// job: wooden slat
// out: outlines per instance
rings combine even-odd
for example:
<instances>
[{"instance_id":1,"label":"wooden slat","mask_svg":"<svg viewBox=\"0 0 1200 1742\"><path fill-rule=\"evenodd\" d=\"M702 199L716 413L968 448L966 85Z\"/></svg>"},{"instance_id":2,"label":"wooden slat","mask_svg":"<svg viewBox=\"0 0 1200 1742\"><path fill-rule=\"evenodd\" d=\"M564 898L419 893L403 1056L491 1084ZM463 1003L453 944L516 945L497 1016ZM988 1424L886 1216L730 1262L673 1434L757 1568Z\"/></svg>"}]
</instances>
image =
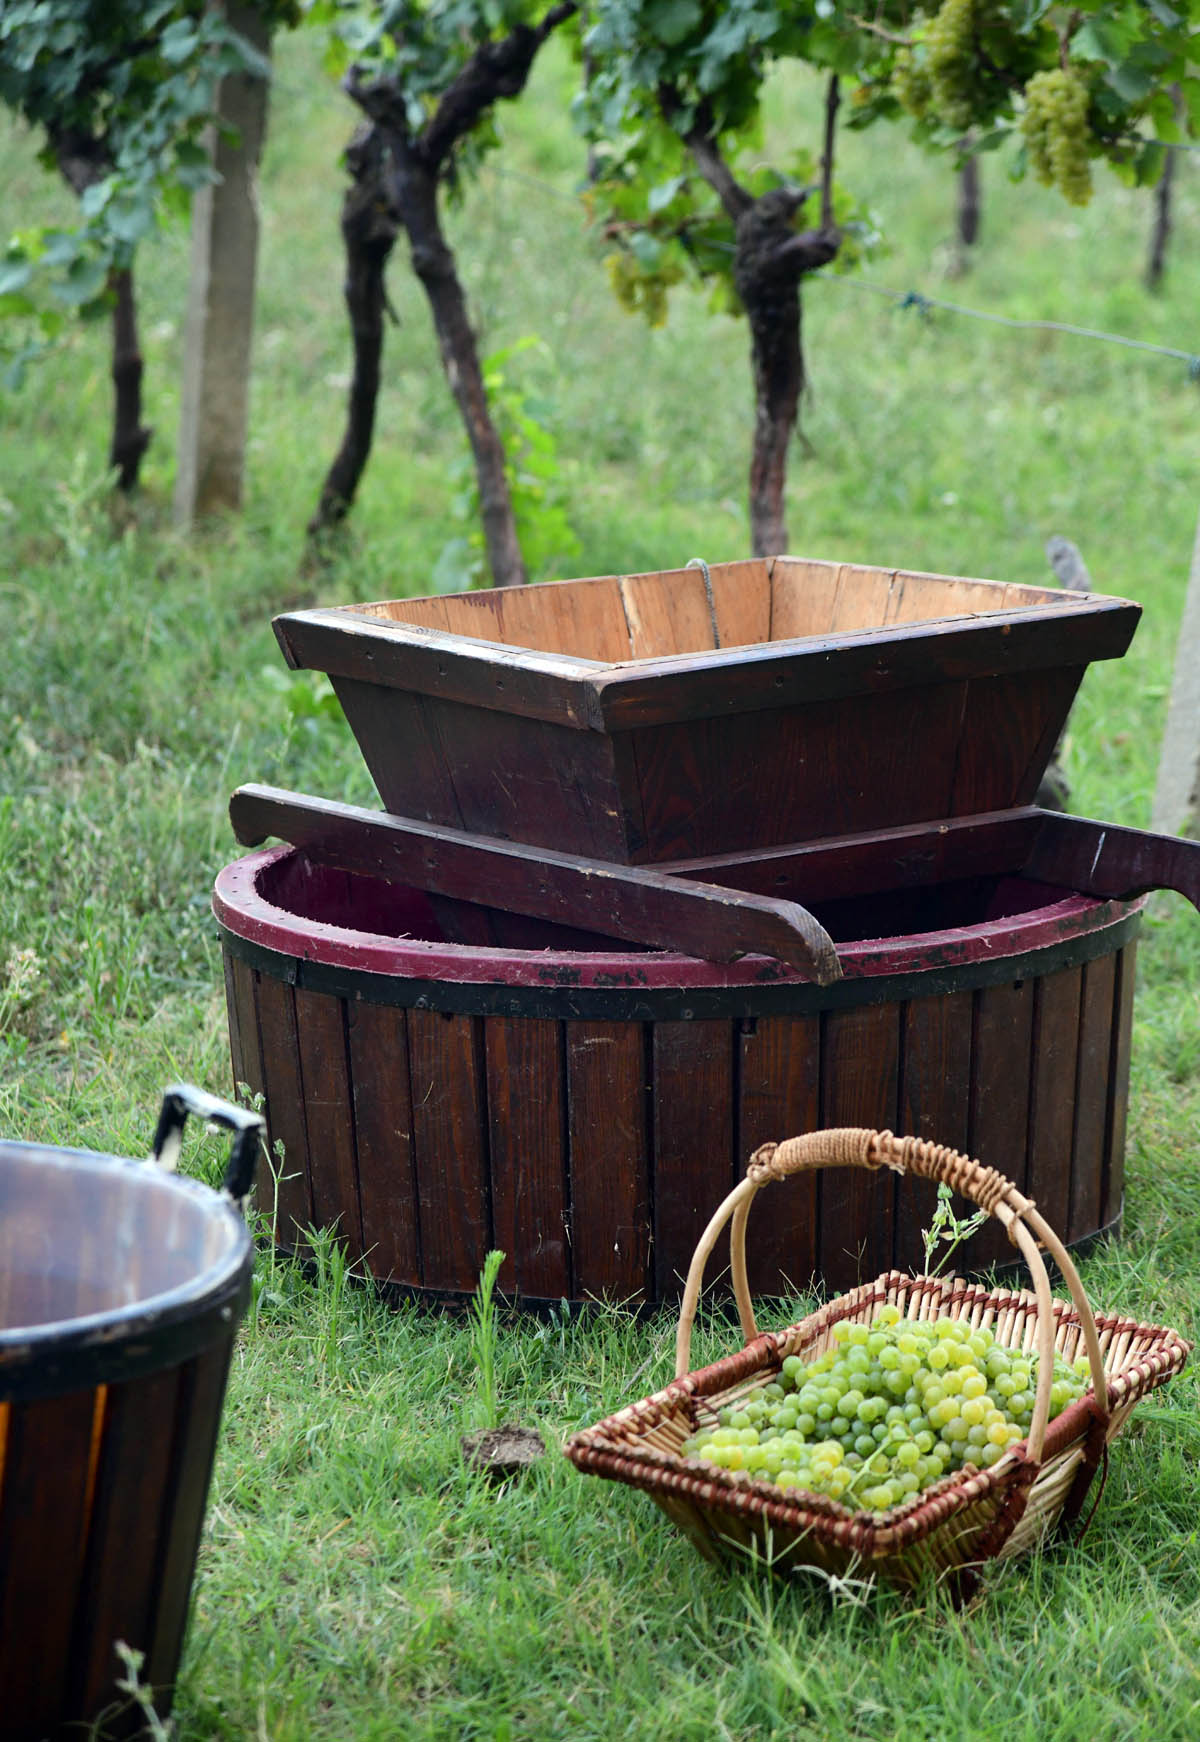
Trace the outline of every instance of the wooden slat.
<instances>
[{"instance_id":1,"label":"wooden slat","mask_svg":"<svg viewBox=\"0 0 1200 1742\"><path fill-rule=\"evenodd\" d=\"M655 1288L658 1300L678 1299L698 1240L712 1214L734 1183L732 1041L728 1022L722 1020L664 1021L654 1026L653 1087L654 1170L653 1175ZM709 1260L706 1281L710 1285L728 1269L728 1238L724 1234Z\"/></svg>"},{"instance_id":2,"label":"wooden slat","mask_svg":"<svg viewBox=\"0 0 1200 1742\"><path fill-rule=\"evenodd\" d=\"M828 1013L822 1018L821 1127L861 1127L896 1130L900 1040L899 1005L881 1004ZM895 1176L884 1179L855 1168L825 1169L820 1176L820 1271L828 1293L838 1293L889 1268L892 1260Z\"/></svg>"},{"instance_id":3,"label":"wooden slat","mask_svg":"<svg viewBox=\"0 0 1200 1742\"><path fill-rule=\"evenodd\" d=\"M1071 1186L1071 1165L1080 1024L1082 970L1076 967L1045 976L1036 985L1034 1029L1034 1063L1029 1131L1029 1160L1025 1189L1055 1232L1064 1237L1068 1226Z\"/></svg>"},{"instance_id":4,"label":"wooden slat","mask_svg":"<svg viewBox=\"0 0 1200 1742\"><path fill-rule=\"evenodd\" d=\"M961 722L961 747L955 764L952 797L946 814L964 814L1031 803L1068 715L1084 669L1074 666L1063 669L974 678L967 687Z\"/></svg>"},{"instance_id":5,"label":"wooden slat","mask_svg":"<svg viewBox=\"0 0 1200 1742\"><path fill-rule=\"evenodd\" d=\"M9 1405L0 1502L0 1728L5 1736L29 1742L52 1732L63 1718L79 1714L68 1705L67 1677L74 1620L81 1589L89 1484L89 1455L95 1395L89 1391Z\"/></svg>"},{"instance_id":6,"label":"wooden slat","mask_svg":"<svg viewBox=\"0 0 1200 1742\"><path fill-rule=\"evenodd\" d=\"M420 598L372 602L356 606L355 609L384 620L408 623L442 631L449 631L450 627L447 614L445 597L422 597Z\"/></svg>"},{"instance_id":7,"label":"wooden slat","mask_svg":"<svg viewBox=\"0 0 1200 1742\"><path fill-rule=\"evenodd\" d=\"M830 631L834 634L880 629L886 621L894 580L894 570L852 564L842 564L839 568L838 586L830 623Z\"/></svg>"},{"instance_id":8,"label":"wooden slat","mask_svg":"<svg viewBox=\"0 0 1200 1742\"><path fill-rule=\"evenodd\" d=\"M405 1010L354 1000L347 1006L347 1034L353 1092L353 1112L364 1261L369 1273L378 1281L420 1286L421 1274L417 1198L412 1149L413 1112L409 1077L407 1019Z\"/></svg>"},{"instance_id":9,"label":"wooden slat","mask_svg":"<svg viewBox=\"0 0 1200 1742\"><path fill-rule=\"evenodd\" d=\"M414 1009L408 1013L409 1063L413 1113L413 1148L418 1197L423 1286L436 1290L469 1292L475 1289L491 1240L486 1154L484 1095L475 1018Z\"/></svg>"},{"instance_id":10,"label":"wooden slat","mask_svg":"<svg viewBox=\"0 0 1200 1742\"><path fill-rule=\"evenodd\" d=\"M650 1266L650 1206L645 1027L640 1023L570 1021L564 1024L567 1068L572 1254L576 1293L582 1298L599 1297L635 1303L645 1298Z\"/></svg>"},{"instance_id":11,"label":"wooden slat","mask_svg":"<svg viewBox=\"0 0 1200 1742\"><path fill-rule=\"evenodd\" d=\"M1131 943L1120 952L1117 959L1114 1007L1115 1013L1110 1078L1107 1150L1101 1219L1101 1225L1106 1226L1121 1215L1124 1195L1125 1153L1131 1057L1133 1003L1136 973L1136 944Z\"/></svg>"},{"instance_id":12,"label":"wooden slat","mask_svg":"<svg viewBox=\"0 0 1200 1742\"><path fill-rule=\"evenodd\" d=\"M143 1674L147 1686L169 1692L177 1672L187 1619L190 1593L203 1524L232 1349L231 1337L210 1348L183 1366L174 1431L173 1468L159 1530L161 1549L150 1639ZM160 1691L156 1707L164 1717L170 1702Z\"/></svg>"},{"instance_id":13,"label":"wooden slat","mask_svg":"<svg viewBox=\"0 0 1200 1742\"><path fill-rule=\"evenodd\" d=\"M255 971L227 950L224 965L234 1096L239 1097L243 1083L253 1095L264 1093L264 1078L255 999ZM265 1204L267 1200L266 1181L259 1178L259 1202Z\"/></svg>"},{"instance_id":14,"label":"wooden slat","mask_svg":"<svg viewBox=\"0 0 1200 1742\"><path fill-rule=\"evenodd\" d=\"M838 589L840 565L832 562L803 560L790 557L776 557L772 568L771 583L771 609L768 640L780 641L803 637L829 635L831 629Z\"/></svg>"},{"instance_id":15,"label":"wooden slat","mask_svg":"<svg viewBox=\"0 0 1200 1742\"><path fill-rule=\"evenodd\" d=\"M153 1634L156 1569L161 1551L160 1522L166 1511L172 1467L173 1431L181 1370L173 1368L109 1387L84 1573L87 1626L75 1644L68 1681L75 1710L94 1712L117 1695L115 1680L125 1671L113 1648L120 1639L136 1650L145 1651Z\"/></svg>"},{"instance_id":16,"label":"wooden slat","mask_svg":"<svg viewBox=\"0 0 1200 1742\"><path fill-rule=\"evenodd\" d=\"M658 727L632 733L642 799L647 861L671 860L795 842L950 815L956 754L961 734L962 690L954 683L922 692L916 689L795 710L787 717L761 711Z\"/></svg>"},{"instance_id":17,"label":"wooden slat","mask_svg":"<svg viewBox=\"0 0 1200 1742\"><path fill-rule=\"evenodd\" d=\"M1071 1242L1095 1231L1101 1224L1105 1143L1107 1128L1109 1073L1113 1033L1116 960L1115 954L1094 959L1083 967L1074 1135L1071 1165L1071 1195L1066 1237Z\"/></svg>"},{"instance_id":18,"label":"wooden slat","mask_svg":"<svg viewBox=\"0 0 1200 1742\"><path fill-rule=\"evenodd\" d=\"M1030 980L981 989L975 995L969 1152L986 1166L995 1167L1023 1191L1026 1185L1029 1098L1032 1072L1034 982ZM972 1259L979 1265L1017 1262L1019 1254L998 1223L991 1222L972 1244Z\"/></svg>"},{"instance_id":19,"label":"wooden slat","mask_svg":"<svg viewBox=\"0 0 1200 1742\"><path fill-rule=\"evenodd\" d=\"M814 1016L762 1016L738 1025L737 1162L742 1173L753 1152L763 1143L780 1140L816 1129L819 1123L820 1021ZM756 1197L748 1218L746 1247L748 1278L752 1293L778 1295L808 1291L818 1265L818 1193L816 1176L807 1174L772 1183Z\"/></svg>"},{"instance_id":20,"label":"wooden slat","mask_svg":"<svg viewBox=\"0 0 1200 1742\"><path fill-rule=\"evenodd\" d=\"M492 1016L484 1022L488 1113L493 1241L507 1256L499 1277L503 1290L544 1300L556 1300L573 1295L568 1228L566 1129L564 1120L562 1034L558 1021Z\"/></svg>"},{"instance_id":21,"label":"wooden slat","mask_svg":"<svg viewBox=\"0 0 1200 1742\"><path fill-rule=\"evenodd\" d=\"M275 1239L287 1248L304 1249L306 1231L313 1223L308 1146L304 1117L304 1098L292 987L269 976L258 975L256 990L257 1015L262 1047L263 1081L272 1169L278 1173L274 1209ZM267 1206L267 1192L265 1183L259 1201ZM281 1142L284 1152L281 1162L275 1148Z\"/></svg>"},{"instance_id":22,"label":"wooden slat","mask_svg":"<svg viewBox=\"0 0 1200 1742\"><path fill-rule=\"evenodd\" d=\"M714 621L700 569L682 570L621 577L620 592L629 631L632 658L639 659L713 651L715 646Z\"/></svg>"},{"instance_id":23,"label":"wooden slat","mask_svg":"<svg viewBox=\"0 0 1200 1742\"><path fill-rule=\"evenodd\" d=\"M898 570L884 621L888 623L903 623L963 615L985 614L1046 604L1061 607L1065 596L1059 590L1021 587L979 579L952 577Z\"/></svg>"},{"instance_id":24,"label":"wooden slat","mask_svg":"<svg viewBox=\"0 0 1200 1742\"><path fill-rule=\"evenodd\" d=\"M903 1011L902 1056L898 1132L964 1151L968 1142L973 997L969 991L912 1000ZM896 1268L917 1275L926 1269L923 1233L930 1225L937 1203L937 1188L931 1181L904 1179L898 1181L894 1248Z\"/></svg>"},{"instance_id":25,"label":"wooden slat","mask_svg":"<svg viewBox=\"0 0 1200 1742\"><path fill-rule=\"evenodd\" d=\"M714 601L720 647L724 649L768 641L770 637L771 603L771 562L759 560L710 565L710 580Z\"/></svg>"},{"instance_id":26,"label":"wooden slat","mask_svg":"<svg viewBox=\"0 0 1200 1742\"><path fill-rule=\"evenodd\" d=\"M362 1227L352 1130L348 1116L352 1100L346 1050L344 1002L330 995L297 988L294 995L303 1087L314 1225L321 1228L335 1228L352 1259L359 1260L363 1253Z\"/></svg>"}]
</instances>

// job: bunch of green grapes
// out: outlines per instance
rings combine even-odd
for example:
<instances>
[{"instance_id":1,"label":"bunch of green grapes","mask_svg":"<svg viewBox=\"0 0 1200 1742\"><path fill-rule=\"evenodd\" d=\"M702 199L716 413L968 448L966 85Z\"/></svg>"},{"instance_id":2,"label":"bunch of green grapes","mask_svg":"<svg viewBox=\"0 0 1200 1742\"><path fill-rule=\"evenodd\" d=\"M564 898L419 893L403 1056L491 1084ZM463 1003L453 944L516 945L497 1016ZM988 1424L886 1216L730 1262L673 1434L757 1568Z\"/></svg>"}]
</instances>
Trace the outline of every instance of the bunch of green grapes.
<instances>
[{"instance_id":1,"label":"bunch of green grapes","mask_svg":"<svg viewBox=\"0 0 1200 1742\"><path fill-rule=\"evenodd\" d=\"M977 67L976 34L987 0L944 0L925 33L926 63L932 106L948 125L966 130L977 117L979 72Z\"/></svg>"},{"instance_id":2,"label":"bunch of green grapes","mask_svg":"<svg viewBox=\"0 0 1200 1742\"><path fill-rule=\"evenodd\" d=\"M918 120L922 120L929 114L933 101L933 91L927 68L910 47L904 47L897 51L891 77L892 89L901 106Z\"/></svg>"},{"instance_id":3,"label":"bunch of green grapes","mask_svg":"<svg viewBox=\"0 0 1200 1742\"><path fill-rule=\"evenodd\" d=\"M631 252L619 247L605 257L605 265L611 288L623 308L629 313L641 313L651 327L659 328L666 324L668 313L668 289L682 278L682 271L673 261L665 260L656 271L648 271Z\"/></svg>"},{"instance_id":4,"label":"bunch of green grapes","mask_svg":"<svg viewBox=\"0 0 1200 1742\"><path fill-rule=\"evenodd\" d=\"M703 1429L683 1444L682 1453L739 1481L766 1480L778 1487L826 1495L856 1510L884 1513L966 1466L988 1469L1029 1433L1039 1368L1036 1354L1011 1350L996 1341L991 1332L945 1316L929 1323L903 1319L895 1306L884 1305L870 1324L845 1321L833 1326L831 1349L807 1365L795 1354L784 1360L779 1377L736 1405L720 1410L716 1427ZM1090 1369L1085 1353L1071 1365L1056 1354L1050 1396L1051 1419L1087 1390Z\"/></svg>"},{"instance_id":5,"label":"bunch of green grapes","mask_svg":"<svg viewBox=\"0 0 1200 1742\"><path fill-rule=\"evenodd\" d=\"M1026 86L1022 129L1033 170L1042 184L1056 185L1071 204L1087 205L1092 192L1089 156L1090 133L1088 122L1089 95L1087 85L1075 68L1058 68L1033 74Z\"/></svg>"}]
</instances>

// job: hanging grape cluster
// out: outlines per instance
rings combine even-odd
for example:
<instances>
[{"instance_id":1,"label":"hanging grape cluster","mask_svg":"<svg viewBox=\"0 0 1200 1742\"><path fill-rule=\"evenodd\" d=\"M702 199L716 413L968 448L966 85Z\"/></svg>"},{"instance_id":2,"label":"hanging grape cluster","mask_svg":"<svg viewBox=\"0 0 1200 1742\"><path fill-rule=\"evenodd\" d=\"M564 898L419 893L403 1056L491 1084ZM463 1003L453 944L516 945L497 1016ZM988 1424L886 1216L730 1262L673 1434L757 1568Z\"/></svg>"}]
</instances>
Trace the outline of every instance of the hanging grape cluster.
<instances>
[{"instance_id":1,"label":"hanging grape cluster","mask_svg":"<svg viewBox=\"0 0 1200 1742\"><path fill-rule=\"evenodd\" d=\"M1072 204L1085 205L1090 200L1092 189L1089 156L1090 131L1088 124L1089 95L1087 85L1075 68L1058 68L1033 74L1025 87L1025 107L1021 124L1031 166L1040 182L1057 187Z\"/></svg>"},{"instance_id":2,"label":"hanging grape cluster","mask_svg":"<svg viewBox=\"0 0 1200 1742\"><path fill-rule=\"evenodd\" d=\"M833 1326L831 1349L807 1364L794 1354L784 1361L778 1378L718 1415L718 1425L694 1434L681 1452L738 1483L756 1478L778 1487L826 1495L857 1511L885 1512L969 1464L986 1470L1029 1433L1038 1375L1037 1355L1007 1348L988 1330L948 1316L926 1323L902 1318L896 1306L884 1305L870 1324L844 1321ZM1072 1365L1055 1356L1050 1397L1050 1418L1085 1393L1090 1379L1086 1354Z\"/></svg>"},{"instance_id":3,"label":"hanging grape cluster","mask_svg":"<svg viewBox=\"0 0 1200 1742\"><path fill-rule=\"evenodd\" d=\"M925 41L929 82L933 107L948 125L965 130L976 117L978 80L975 35L986 0L945 0L926 32Z\"/></svg>"}]
</instances>

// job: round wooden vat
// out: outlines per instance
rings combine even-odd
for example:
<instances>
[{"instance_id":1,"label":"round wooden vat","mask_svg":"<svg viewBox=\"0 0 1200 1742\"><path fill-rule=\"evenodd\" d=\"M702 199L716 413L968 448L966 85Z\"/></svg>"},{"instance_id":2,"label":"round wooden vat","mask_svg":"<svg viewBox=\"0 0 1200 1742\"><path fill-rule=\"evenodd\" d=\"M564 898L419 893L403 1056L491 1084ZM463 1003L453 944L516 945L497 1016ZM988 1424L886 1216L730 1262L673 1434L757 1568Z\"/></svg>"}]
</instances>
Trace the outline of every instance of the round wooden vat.
<instances>
[{"instance_id":1,"label":"round wooden vat","mask_svg":"<svg viewBox=\"0 0 1200 1742\"><path fill-rule=\"evenodd\" d=\"M115 1685L127 1673L114 1648L117 1640L144 1654L141 1678L165 1716L178 1667L233 1338L249 1294L253 1247L240 1215L207 1188L138 1163L82 1151L0 1142L0 1733L16 1742L73 1736L119 1737L143 1734L144 1719Z\"/></svg>"},{"instance_id":2,"label":"round wooden vat","mask_svg":"<svg viewBox=\"0 0 1200 1742\"><path fill-rule=\"evenodd\" d=\"M235 1082L263 1095L272 1142L285 1151L277 1189L277 1241L296 1249L308 1227L336 1225L360 1268L379 1281L437 1296L472 1291L489 1247L507 1253L500 1284L529 1303L607 1297L647 1304L676 1299L699 1233L759 1143L822 1126L860 1125L918 1134L968 1151L1012 1177L1071 1244L1117 1226L1121 1202L1137 904L1106 902L1013 879L983 878L818 909L838 943L846 978L823 990L764 957L723 965L629 948L565 948L554 928L524 922L524 949L446 944L428 897L378 881L316 866L295 849L277 848L248 856L222 871L213 901L223 940ZM752 1221L751 1287L778 1295L819 1280L833 1291L888 1268L923 1269L922 1238L935 1201L931 1187L834 1175L781 1192L777 1214ZM994 1224L955 1257L961 1269L1012 1259Z\"/></svg>"}]
</instances>

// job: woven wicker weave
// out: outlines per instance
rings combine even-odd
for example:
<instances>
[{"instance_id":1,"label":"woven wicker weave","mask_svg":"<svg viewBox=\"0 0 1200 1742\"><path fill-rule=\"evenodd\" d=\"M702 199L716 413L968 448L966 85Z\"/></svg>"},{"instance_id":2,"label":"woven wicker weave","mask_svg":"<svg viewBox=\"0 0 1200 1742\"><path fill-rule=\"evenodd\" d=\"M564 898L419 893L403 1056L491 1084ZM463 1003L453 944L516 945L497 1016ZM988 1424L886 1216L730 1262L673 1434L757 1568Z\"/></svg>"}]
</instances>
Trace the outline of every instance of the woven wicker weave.
<instances>
[{"instance_id":1,"label":"woven wicker weave","mask_svg":"<svg viewBox=\"0 0 1200 1742\"><path fill-rule=\"evenodd\" d=\"M577 1467L644 1489L709 1559L757 1553L781 1571L813 1566L837 1576L876 1574L894 1584L911 1585L930 1573L949 1576L959 1599L969 1595L985 1562L1028 1550L1050 1530L1077 1517L1104 1451L1139 1399L1181 1370L1191 1346L1170 1329L1092 1312L1068 1252L1028 1199L1000 1174L953 1150L883 1131L819 1131L756 1151L743 1180L719 1207L699 1243L687 1279L677 1338L676 1378L669 1386L572 1437L564 1450ZM830 1345L838 1321L869 1321L886 1301L911 1320L953 1316L987 1328L1004 1347L1039 1352L1039 1375L1030 1434L988 1470L966 1467L883 1514L855 1512L825 1496L780 1490L767 1480L724 1472L680 1454L683 1442L727 1404L749 1396L776 1377L787 1355L814 1360ZM840 1165L891 1169L946 1183L1002 1222L1028 1264L1035 1291L994 1291L962 1281L888 1273L845 1294L782 1332L758 1334L745 1275L745 1230L750 1204L764 1185L793 1173ZM731 1274L746 1346L703 1370L688 1372L691 1334L706 1260L730 1218ZM1086 1351L1092 1371L1092 1390L1048 1423L1054 1350L1071 1360ZM1069 1288L1073 1305L1054 1300L1038 1242L1051 1256Z\"/></svg>"}]
</instances>

